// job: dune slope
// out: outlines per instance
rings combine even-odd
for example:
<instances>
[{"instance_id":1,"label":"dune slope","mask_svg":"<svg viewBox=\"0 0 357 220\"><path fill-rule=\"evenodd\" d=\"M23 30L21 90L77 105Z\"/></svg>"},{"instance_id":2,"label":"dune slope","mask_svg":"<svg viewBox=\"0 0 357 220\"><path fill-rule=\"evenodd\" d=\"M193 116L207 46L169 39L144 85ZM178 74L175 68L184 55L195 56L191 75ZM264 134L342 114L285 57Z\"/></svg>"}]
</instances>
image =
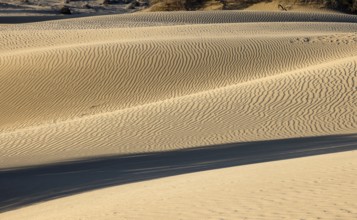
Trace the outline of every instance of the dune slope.
<instances>
[{"instance_id":1,"label":"dune slope","mask_svg":"<svg viewBox=\"0 0 357 220\"><path fill-rule=\"evenodd\" d=\"M332 14L282 13L221 11L217 12L182 12L100 16L12 25L0 25L0 210L0 219L244 219L357 219L356 186L357 175L356 150L357 118L357 18L349 15ZM271 161L325 153L345 151L349 152L279 161Z\"/></svg>"},{"instance_id":2,"label":"dune slope","mask_svg":"<svg viewBox=\"0 0 357 220\"><path fill-rule=\"evenodd\" d=\"M357 218L356 192L357 168L357 151L265 163L188 174L103 189L63 198L0 214L0 219L27 219L31 220L64 219L181 219L353 219Z\"/></svg>"},{"instance_id":3,"label":"dune slope","mask_svg":"<svg viewBox=\"0 0 357 220\"><path fill-rule=\"evenodd\" d=\"M355 20L353 16L294 13L212 12L188 13L178 12L171 14L166 13L110 16L103 16L28 24L15 25L10 29L3 28L0 38L0 79L2 83L0 90L0 156L0 167L5 168L55 162L104 155L159 151L234 142L349 133L357 132L357 98L356 94L357 68L357 24L344 22ZM135 27L145 18L151 22L152 27ZM191 15L190 24L182 25L189 19L182 15ZM258 19L261 23L244 23ZM316 22L307 22L312 16Z\"/></svg>"}]
</instances>

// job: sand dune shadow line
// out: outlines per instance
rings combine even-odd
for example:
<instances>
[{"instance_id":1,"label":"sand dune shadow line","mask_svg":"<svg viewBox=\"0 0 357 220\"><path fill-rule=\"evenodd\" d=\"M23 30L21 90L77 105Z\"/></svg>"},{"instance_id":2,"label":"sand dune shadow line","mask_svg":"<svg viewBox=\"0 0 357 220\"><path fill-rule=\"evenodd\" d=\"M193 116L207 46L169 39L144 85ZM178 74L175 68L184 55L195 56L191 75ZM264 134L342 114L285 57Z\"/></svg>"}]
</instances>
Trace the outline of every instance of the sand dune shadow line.
<instances>
[{"instance_id":1,"label":"sand dune shadow line","mask_svg":"<svg viewBox=\"0 0 357 220\"><path fill-rule=\"evenodd\" d=\"M213 169L271 161L353 150L357 150L357 134L351 135L327 136L300 138L243 143L236 143L167 152L152 153L89 159L86 160L24 168L13 170L0 170L0 213L32 204L96 189L123 184L182 174Z\"/></svg>"}]
</instances>

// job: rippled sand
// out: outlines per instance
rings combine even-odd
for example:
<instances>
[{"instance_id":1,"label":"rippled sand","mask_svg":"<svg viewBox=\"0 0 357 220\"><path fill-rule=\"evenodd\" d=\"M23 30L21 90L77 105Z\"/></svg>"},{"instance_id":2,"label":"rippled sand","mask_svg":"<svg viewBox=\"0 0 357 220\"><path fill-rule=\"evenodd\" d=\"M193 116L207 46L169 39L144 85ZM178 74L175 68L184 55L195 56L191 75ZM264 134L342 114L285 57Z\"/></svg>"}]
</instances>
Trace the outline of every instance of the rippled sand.
<instances>
[{"instance_id":1,"label":"rippled sand","mask_svg":"<svg viewBox=\"0 0 357 220\"><path fill-rule=\"evenodd\" d=\"M244 142L315 136L357 133L357 17L338 14L281 13L220 11L216 12L192 12L148 13L102 16L13 25L0 25L0 168L9 168L36 165L102 156L164 151L237 142ZM227 217L233 219L248 217L256 220L253 204L271 210L265 217L278 218L289 217L288 212L281 216L276 215L279 205L286 206L293 205L292 199L299 196L295 190L309 189L314 174L320 175L324 183L337 172L334 167L323 170L330 158L347 183L341 184L346 193L354 191L348 183L356 181L355 169L356 165L352 159L355 153L346 153L337 155L325 156L218 170L186 175L144 183L132 184L62 199L52 203L60 206L88 200L87 196L99 198L101 193L120 195L125 188L136 188L124 193L131 201L127 207L142 207L143 219L163 217L177 206L188 205L192 210L180 217L196 219L202 216L214 218L219 217L220 210L213 208L222 206ZM162 205L147 206L138 203L151 200L151 194L163 186L166 190L158 204L168 204L171 208L151 213L150 208L156 209ZM268 191L257 197L252 196L260 187L248 184L251 177L260 184L270 183ZM313 185L310 196L316 192L319 199L324 201L326 195L321 190L329 190L332 185ZM51 207L44 208L40 205L21 210L25 213L52 212ZM192 190L197 191L190 202L199 201L197 211L194 204L184 202L188 197L177 197L177 193L187 196ZM84 209L92 210L89 205L76 210L68 209L69 216L80 216ZM115 219L115 215L97 216L102 211L88 215L90 219ZM141 187L154 187L144 196L147 200L139 199ZM178 191L168 185L180 181L184 183L182 190ZM238 203L241 199L247 200L245 212L240 212ZM259 175L276 168L276 177ZM310 170L306 173L294 173L295 166ZM227 203L238 207L237 216L232 209L226 209ZM121 216L134 219L129 208ZM349 217L356 216L356 206L351 210ZM331 210L332 205L328 201L325 207L316 207ZM42 214L43 219L55 219L46 214ZM339 184L338 179L333 178L334 186ZM286 180L290 188L282 188ZM216 179L207 183L203 178ZM339 162L347 163L345 172L343 166ZM102 209L111 210L113 205ZM108 200L110 205L121 203L112 202ZM249 187L243 192L239 189ZM40 219L34 213L33 218Z\"/></svg>"}]
</instances>

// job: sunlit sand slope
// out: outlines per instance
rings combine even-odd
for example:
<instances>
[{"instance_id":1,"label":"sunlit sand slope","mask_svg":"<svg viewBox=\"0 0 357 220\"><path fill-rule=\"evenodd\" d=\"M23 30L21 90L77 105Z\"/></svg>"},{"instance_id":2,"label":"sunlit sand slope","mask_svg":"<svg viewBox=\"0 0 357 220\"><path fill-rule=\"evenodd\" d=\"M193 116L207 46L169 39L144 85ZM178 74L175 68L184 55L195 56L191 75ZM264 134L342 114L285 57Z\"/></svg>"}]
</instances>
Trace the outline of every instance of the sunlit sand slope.
<instances>
[{"instance_id":1,"label":"sunlit sand slope","mask_svg":"<svg viewBox=\"0 0 357 220\"><path fill-rule=\"evenodd\" d=\"M143 182L113 187L63 198L6 213L0 215L0 219L34 219L38 220L57 219L152 219L355 219L357 215L357 205L356 201L357 193L357 151L312 157L235 167L183 175Z\"/></svg>"},{"instance_id":2,"label":"sunlit sand slope","mask_svg":"<svg viewBox=\"0 0 357 220\"><path fill-rule=\"evenodd\" d=\"M264 13L213 12L187 13L174 13L104 16L19 25L3 26L0 37L0 113L0 167L13 167L62 161L94 156L170 150L225 143L357 132L357 27L352 16L332 14ZM146 19L153 27L134 27ZM308 20L312 17L318 22L295 22ZM260 23L243 23L250 21L263 21Z\"/></svg>"}]
</instances>

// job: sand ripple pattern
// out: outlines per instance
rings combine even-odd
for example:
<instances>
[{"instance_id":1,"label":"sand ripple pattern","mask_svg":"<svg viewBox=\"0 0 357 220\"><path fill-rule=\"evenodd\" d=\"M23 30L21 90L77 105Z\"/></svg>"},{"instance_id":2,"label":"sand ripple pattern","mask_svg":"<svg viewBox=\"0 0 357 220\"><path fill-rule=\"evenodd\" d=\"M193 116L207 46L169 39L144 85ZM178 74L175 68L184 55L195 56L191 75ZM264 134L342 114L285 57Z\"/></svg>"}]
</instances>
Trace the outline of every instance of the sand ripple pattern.
<instances>
[{"instance_id":1,"label":"sand ripple pattern","mask_svg":"<svg viewBox=\"0 0 357 220\"><path fill-rule=\"evenodd\" d=\"M114 112L99 114L78 119L30 128L20 129L16 131L0 134L1 144L2 165L14 165L14 157L26 163L50 160L46 155L56 155L57 159L64 159L111 154L158 151L232 142L282 138L297 136L309 136L325 134L336 134L356 131L357 117L357 98L356 94L357 68L356 57L327 65L319 66L303 71L292 72L208 91L135 107Z\"/></svg>"},{"instance_id":2,"label":"sand ripple pattern","mask_svg":"<svg viewBox=\"0 0 357 220\"><path fill-rule=\"evenodd\" d=\"M79 118L100 113L110 112L223 87L275 75L321 63L333 61L337 58L348 57L357 55L355 41L357 34L348 32L357 26L349 24L324 25L295 23L290 25L271 25L263 35L257 31L267 25L230 24L217 26L204 25L152 28L146 28L148 36L142 36L141 29L123 29L82 31L32 31L33 35L25 31L13 31L5 33L1 42L3 49L0 53L0 78L3 85L0 91L1 110L0 131L8 131L20 128ZM335 32L339 33L338 37L344 39L342 44L326 42L322 38L336 39ZM315 39L305 43L295 40L308 38ZM277 37L275 30L279 30L281 36ZM63 35L69 36L63 39ZM300 30L297 34L296 29Z\"/></svg>"},{"instance_id":3,"label":"sand ripple pattern","mask_svg":"<svg viewBox=\"0 0 357 220\"><path fill-rule=\"evenodd\" d=\"M351 16L295 13L276 13L200 12L196 14L180 12L172 14L161 13L96 17L18 25L12 30L2 30L0 37L0 132L0 167L6 167L45 163L93 156L170 150L223 143L357 132L357 34L357 26ZM139 24L145 19L156 27L129 27L117 25L126 19ZM243 23L253 21L292 21L288 22ZM316 22L299 22L314 18ZM179 23L186 23L179 26L171 26ZM105 25L97 30L99 24Z\"/></svg>"},{"instance_id":4,"label":"sand ripple pattern","mask_svg":"<svg viewBox=\"0 0 357 220\"><path fill-rule=\"evenodd\" d=\"M356 16L351 15L319 13L277 12L237 11L205 11L185 12L181 11L179 12L167 12L143 13L116 15L110 15L90 17L81 18L67 19L61 21L41 22L35 23L32 25L25 24L27 25L0 26L0 30L4 30L8 29L14 30L18 29L22 30L41 29L67 29L71 28L76 29L98 29L120 27L136 27L159 26L175 25L198 24L230 23L283 22L330 22L353 23L357 22Z\"/></svg>"}]
</instances>

